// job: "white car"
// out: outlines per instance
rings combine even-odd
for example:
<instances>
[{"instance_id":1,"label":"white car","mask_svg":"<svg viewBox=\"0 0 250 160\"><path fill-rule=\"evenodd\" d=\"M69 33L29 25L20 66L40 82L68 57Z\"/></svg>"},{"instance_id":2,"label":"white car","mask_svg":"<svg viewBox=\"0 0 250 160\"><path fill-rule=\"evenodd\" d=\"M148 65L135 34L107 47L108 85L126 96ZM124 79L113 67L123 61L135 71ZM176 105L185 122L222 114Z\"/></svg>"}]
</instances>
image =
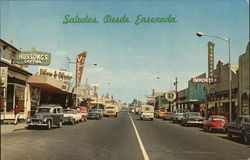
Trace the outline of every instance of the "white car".
<instances>
[{"instance_id":1,"label":"white car","mask_svg":"<svg viewBox=\"0 0 250 160\"><path fill-rule=\"evenodd\" d=\"M82 121L83 121L81 114L77 112L73 109L65 109L63 110L64 116L64 123L69 123L73 125L73 124L78 123Z\"/></svg>"}]
</instances>

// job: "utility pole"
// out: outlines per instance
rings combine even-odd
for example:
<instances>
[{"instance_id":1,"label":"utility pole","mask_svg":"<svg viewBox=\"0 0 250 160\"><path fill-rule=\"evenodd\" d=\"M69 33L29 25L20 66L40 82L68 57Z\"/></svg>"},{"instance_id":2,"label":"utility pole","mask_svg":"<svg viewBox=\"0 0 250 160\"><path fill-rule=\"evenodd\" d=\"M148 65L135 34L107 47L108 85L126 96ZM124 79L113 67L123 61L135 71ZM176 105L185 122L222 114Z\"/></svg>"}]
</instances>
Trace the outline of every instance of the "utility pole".
<instances>
[{"instance_id":1,"label":"utility pole","mask_svg":"<svg viewBox=\"0 0 250 160\"><path fill-rule=\"evenodd\" d=\"M178 83L177 78L176 76L176 81L174 82L176 94L176 109L178 109L178 102L177 104L178 100L178 93L177 89Z\"/></svg>"}]
</instances>

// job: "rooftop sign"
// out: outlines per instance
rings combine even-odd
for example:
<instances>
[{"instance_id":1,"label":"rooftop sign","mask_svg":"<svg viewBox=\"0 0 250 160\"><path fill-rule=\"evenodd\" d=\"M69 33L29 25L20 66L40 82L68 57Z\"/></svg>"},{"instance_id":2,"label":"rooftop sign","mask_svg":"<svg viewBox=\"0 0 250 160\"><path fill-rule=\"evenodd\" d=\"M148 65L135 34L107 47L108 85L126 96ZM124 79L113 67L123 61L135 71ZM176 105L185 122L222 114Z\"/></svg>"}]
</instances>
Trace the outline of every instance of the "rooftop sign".
<instances>
[{"instance_id":1,"label":"rooftop sign","mask_svg":"<svg viewBox=\"0 0 250 160\"><path fill-rule=\"evenodd\" d=\"M192 78L192 83L217 83L218 82L217 78Z\"/></svg>"},{"instance_id":2,"label":"rooftop sign","mask_svg":"<svg viewBox=\"0 0 250 160\"><path fill-rule=\"evenodd\" d=\"M51 54L46 52L36 51L35 47L33 47L31 51L24 51L17 54L15 61L16 64L23 65L41 65L46 66L50 64L51 58Z\"/></svg>"}]
</instances>

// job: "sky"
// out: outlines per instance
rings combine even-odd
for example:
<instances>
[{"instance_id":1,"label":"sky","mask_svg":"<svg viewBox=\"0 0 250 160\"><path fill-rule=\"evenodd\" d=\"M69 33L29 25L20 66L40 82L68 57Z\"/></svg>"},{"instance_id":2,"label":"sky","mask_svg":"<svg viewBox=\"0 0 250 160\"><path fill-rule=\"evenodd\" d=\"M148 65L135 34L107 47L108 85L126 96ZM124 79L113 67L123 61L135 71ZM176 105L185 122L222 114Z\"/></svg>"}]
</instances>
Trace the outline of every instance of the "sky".
<instances>
[{"instance_id":1,"label":"sky","mask_svg":"<svg viewBox=\"0 0 250 160\"><path fill-rule=\"evenodd\" d=\"M96 83L100 85L98 92L100 95L108 93L114 97L128 103L135 99L146 101L146 95L151 95L153 89L160 92L166 92L175 88L174 83L177 76L178 82L178 91L188 87L188 81L192 78L207 72L207 65L208 50L207 43L210 41L215 43L215 66L219 59L228 64L228 43L220 39L205 37L197 37L195 32L202 32L206 34L219 36L231 39L231 59L232 63L237 64L239 55L245 53L247 44L249 41L249 1L245 0L154 0L102 0L92 1L86 0L80 1L68 0L38 1L34 0L8 1L0 1L1 13L1 38L23 51L30 50L35 46L37 50L51 53L51 64L46 67L59 69L63 66L67 56L73 61L75 61L75 56L84 51L88 52L84 68L82 80L82 84L86 83L86 78L88 84L93 85ZM145 23L135 24L138 15L145 17L175 17L177 23ZM88 16L97 19L98 23L71 23L63 24L66 15L84 17ZM104 23L103 18L108 15L115 17L129 17L130 23ZM38 66L29 66L29 71L34 74L38 71ZM74 64L70 64L70 71L74 73L75 69Z\"/></svg>"}]
</instances>

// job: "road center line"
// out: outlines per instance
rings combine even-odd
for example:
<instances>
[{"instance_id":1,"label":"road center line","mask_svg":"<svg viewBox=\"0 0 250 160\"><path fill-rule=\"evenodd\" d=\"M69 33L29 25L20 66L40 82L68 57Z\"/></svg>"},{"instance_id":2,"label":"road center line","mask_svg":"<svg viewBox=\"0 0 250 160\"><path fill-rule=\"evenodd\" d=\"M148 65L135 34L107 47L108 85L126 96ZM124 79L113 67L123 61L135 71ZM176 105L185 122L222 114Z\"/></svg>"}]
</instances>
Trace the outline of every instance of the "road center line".
<instances>
[{"instance_id":1,"label":"road center line","mask_svg":"<svg viewBox=\"0 0 250 160\"><path fill-rule=\"evenodd\" d=\"M147 154L141 139L135 125L133 120L129 113L128 113L132 123L137 137L140 147L141 150L144 158L144 160L149 160L149 158Z\"/></svg>"}]
</instances>

